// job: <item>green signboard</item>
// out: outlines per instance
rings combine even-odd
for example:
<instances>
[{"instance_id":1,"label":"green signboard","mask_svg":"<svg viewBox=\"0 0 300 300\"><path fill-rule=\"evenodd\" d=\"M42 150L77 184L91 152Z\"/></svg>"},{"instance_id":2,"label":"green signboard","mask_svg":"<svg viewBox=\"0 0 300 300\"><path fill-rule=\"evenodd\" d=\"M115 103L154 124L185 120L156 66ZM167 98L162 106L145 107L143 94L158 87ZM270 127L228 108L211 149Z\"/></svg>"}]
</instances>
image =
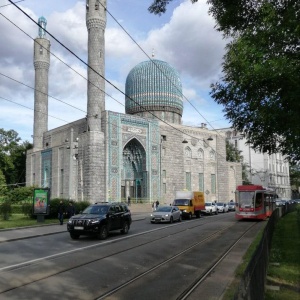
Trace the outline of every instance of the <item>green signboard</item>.
<instances>
[{"instance_id":1,"label":"green signboard","mask_svg":"<svg viewBox=\"0 0 300 300\"><path fill-rule=\"evenodd\" d=\"M39 189L34 189L33 196L33 213L37 215L41 214L44 215L48 214L48 207L50 204L50 189L48 188L41 189L43 188Z\"/></svg>"}]
</instances>

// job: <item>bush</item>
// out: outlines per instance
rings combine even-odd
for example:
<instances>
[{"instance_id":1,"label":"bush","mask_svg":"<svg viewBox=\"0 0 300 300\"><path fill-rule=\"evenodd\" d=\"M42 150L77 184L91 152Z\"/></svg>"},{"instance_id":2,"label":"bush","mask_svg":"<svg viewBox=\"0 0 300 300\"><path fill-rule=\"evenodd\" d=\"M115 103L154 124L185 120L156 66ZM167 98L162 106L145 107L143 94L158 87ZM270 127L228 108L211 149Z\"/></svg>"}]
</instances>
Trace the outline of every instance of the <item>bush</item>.
<instances>
[{"instance_id":1,"label":"bush","mask_svg":"<svg viewBox=\"0 0 300 300\"><path fill-rule=\"evenodd\" d=\"M66 211L69 204L69 200L67 199L59 198L55 198L50 200L50 210L49 217L52 218L57 218L58 212L58 208L61 200L62 201L65 207ZM77 214L81 211L83 211L86 207L90 205L91 203L87 201L77 201L79 202L73 201L73 204L75 208L75 214Z\"/></svg>"},{"instance_id":2,"label":"bush","mask_svg":"<svg viewBox=\"0 0 300 300\"><path fill-rule=\"evenodd\" d=\"M22 203L21 210L24 215L29 217L32 218L34 217L33 212L33 208L31 203Z\"/></svg>"},{"instance_id":3,"label":"bush","mask_svg":"<svg viewBox=\"0 0 300 300\"><path fill-rule=\"evenodd\" d=\"M7 200L2 203L1 202L0 209L0 213L4 221L5 220L9 220L10 215L11 217L12 211L11 205L10 201Z\"/></svg>"},{"instance_id":4,"label":"bush","mask_svg":"<svg viewBox=\"0 0 300 300\"><path fill-rule=\"evenodd\" d=\"M30 187L18 187L10 191L7 196L8 200L12 203L18 203L22 201L27 200L31 201L33 196L33 192L36 187L32 186Z\"/></svg>"}]
</instances>

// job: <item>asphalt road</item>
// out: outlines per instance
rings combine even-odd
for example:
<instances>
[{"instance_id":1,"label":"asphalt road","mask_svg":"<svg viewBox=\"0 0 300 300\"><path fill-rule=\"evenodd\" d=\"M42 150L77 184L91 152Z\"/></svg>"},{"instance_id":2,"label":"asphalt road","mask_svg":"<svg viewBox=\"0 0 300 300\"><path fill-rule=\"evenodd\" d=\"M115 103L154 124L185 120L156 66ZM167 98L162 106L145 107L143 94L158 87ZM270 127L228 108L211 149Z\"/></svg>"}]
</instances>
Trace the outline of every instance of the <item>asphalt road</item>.
<instances>
[{"instance_id":1,"label":"asphalt road","mask_svg":"<svg viewBox=\"0 0 300 300\"><path fill-rule=\"evenodd\" d=\"M221 299L228 285L233 278L235 268L256 234L263 223L245 222L236 222L233 213L229 213L170 224L150 224L148 218L133 222L128 235L121 235L118 231L111 234L107 240L101 241L88 237L82 237L78 240L72 240L66 231L59 233L8 242L0 243L0 299L85 299L176 299L189 288L196 278L201 277L230 247L248 228L253 227L216 268L191 294L187 299L199 299L200 294L202 299Z\"/></svg>"}]
</instances>

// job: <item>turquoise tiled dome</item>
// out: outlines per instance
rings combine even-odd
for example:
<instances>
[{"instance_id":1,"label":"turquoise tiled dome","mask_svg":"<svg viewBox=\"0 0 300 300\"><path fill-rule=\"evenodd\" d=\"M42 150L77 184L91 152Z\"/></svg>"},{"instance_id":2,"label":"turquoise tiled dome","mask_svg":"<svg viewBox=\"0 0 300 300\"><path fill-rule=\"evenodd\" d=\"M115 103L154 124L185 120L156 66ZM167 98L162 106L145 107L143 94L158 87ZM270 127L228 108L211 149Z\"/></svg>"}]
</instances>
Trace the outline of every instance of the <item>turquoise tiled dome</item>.
<instances>
[{"instance_id":1,"label":"turquoise tiled dome","mask_svg":"<svg viewBox=\"0 0 300 300\"><path fill-rule=\"evenodd\" d=\"M157 112L157 111L173 113L181 117L183 109L182 92L182 87L180 78L178 72L166 62L154 59L143 62L134 67L129 73L126 80L125 93L126 93L125 108L127 114L135 114L142 113L146 111Z\"/></svg>"}]
</instances>

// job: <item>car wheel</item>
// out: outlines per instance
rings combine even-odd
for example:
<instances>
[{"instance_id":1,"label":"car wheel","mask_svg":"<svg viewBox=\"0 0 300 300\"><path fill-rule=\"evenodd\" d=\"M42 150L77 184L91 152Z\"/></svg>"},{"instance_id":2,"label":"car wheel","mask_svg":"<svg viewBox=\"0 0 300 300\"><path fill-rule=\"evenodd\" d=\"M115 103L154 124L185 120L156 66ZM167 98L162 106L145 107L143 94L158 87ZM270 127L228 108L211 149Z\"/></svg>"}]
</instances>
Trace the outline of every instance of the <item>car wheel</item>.
<instances>
[{"instance_id":1,"label":"car wheel","mask_svg":"<svg viewBox=\"0 0 300 300\"><path fill-rule=\"evenodd\" d=\"M98 234L98 239L99 239L103 240L107 238L108 234L108 229L106 225L102 225L100 228L100 230Z\"/></svg>"},{"instance_id":2,"label":"car wheel","mask_svg":"<svg viewBox=\"0 0 300 300\"><path fill-rule=\"evenodd\" d=\"M80 235L79 234L71 233L70 232L70 237L73 239L79 239Z\"/></svg>"},{"instance_id":3,"label":"car wheel","mask_svg":"<svg viewBox=\"0 0 300 300\"><path fill-rule=\"evenodd\" d=\"M173 217L171 215L170 220L170 221L168 222L173 223Z\"/></svg>"},{"instance_id":4,"label":"car wheel","mask_svg":"<svg viewBox=\"0 0 300 300\"><path fill-rule=\"evenodd\" d=\"M181 222L182 222L182 217L181 214L178 221Z\"/></svg>"},{"instance_id":5,"label":"car wheel","mask_svg":"<svg viewBox=\"0 0 300 300\"><path fill-rule=\"evenodd\" d=\"M190 221L192 219L192 215L193 214L189 213L188 218Z\"/></svg>"},{"instance_id":6,"label":"car wheel","mask_svg":"<svg viewBox=\"0 0 300 300\"><path fill-rule=\"evenodd\" d=\"M129 227L128 222L124 222L122 227L121 232L123 234L127 234L129 230Z\"/></svg>"},{"instance_id":7,"label":"car wheel","mask_svg":"<svg viewBox=\"0 0 300 300\"><path fill-rule=\"evenodd\" d=\"M212 215L212 211L211 209L209 214Z\"/></svg>"}]
</instances>

